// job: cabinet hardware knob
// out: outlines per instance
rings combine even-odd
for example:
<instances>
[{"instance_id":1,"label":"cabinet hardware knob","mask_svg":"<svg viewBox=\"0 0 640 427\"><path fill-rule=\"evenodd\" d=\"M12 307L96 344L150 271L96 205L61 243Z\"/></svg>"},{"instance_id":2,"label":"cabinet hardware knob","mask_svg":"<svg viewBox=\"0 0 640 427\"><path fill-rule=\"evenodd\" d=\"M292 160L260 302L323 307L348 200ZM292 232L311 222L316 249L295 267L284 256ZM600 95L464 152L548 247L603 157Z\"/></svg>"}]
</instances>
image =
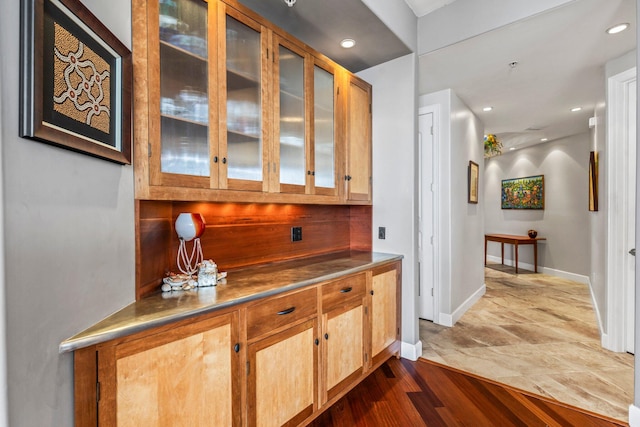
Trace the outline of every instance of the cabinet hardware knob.
<instances>
[{"instance_id":1,"label":"cabinet hardware knob","mask_svg":"<svg viewBox=\"0 0 640 427\"><path fill-rule=\"evenodd\" d=\"M311 174L313 176L315 176L315 171L312 171Z\"/></svg>"},{"instance_id":2,"label":"cabinet hardware knob","mask_svg":"<svg viewBox=\"0 0 640 427\"><path fill-rule=\"evenodd\" d=\"M340 293L347 293L352 291L352 287L346 287L348 288L344 288L340 290Z\"/></svg>"},{"instance_id":3,"label":"cabinet hardware knob","mask_svg":"<svg viewBox=\"0 0 640 427\"><path fill-rule=\"evenodd\" d=\"M239 343L236 343L234 347L234 351L237 353L239 352L240 348L240 347Z\"/></svg>"},{"instance_id":4,"label":"cabinet hardware knob","mask_svg":"<svg viewBox=\"0 0 640 427\"><path fill-rule=\"evenodd\" d=\"M372 289L370 292L370 295L374 295L374 291Z\"/></svg>"},{"instance_id":5,"label":"cabinet hardware knob","mask_svg":"<svg viewBox=\"0 0 640 427\"><path fill-rule=\"evenodd\" d=\"M311 171L309 169L307 172L307 175L311 175Z\"/></svg>"},{"instance_id":6,"label":"cabinet hardware knob","mask_svg":"<svg viewBox=\"0 0 640 427\"><path fill-rule=\"evenodd\" d=\"M329 336L328 332L327 334L326 332L324 336L325 340L328 340Z\"/></svg>"},{"instance_id":7,"label":"cabinet hardware knob","mask_svg":"<svg viewBox=\"0 0 640 427\"><path fill-rule=\"evenodd\" d=\"M214 156L214 163L218 163L218 156Z\"/></svg>"},{"instance_id":8,"label":"cabinet hardware knob","mask_svg":"<svg viewBox=\"0 0 640 427\"><path fill-rule=\"evenodd\" d=\"M277 314L280 315L284 315L292 313L295 309L295 306L278 312Z\"/></svg>"},{"instance_id":9,"label":"cabinet hardware knob","mask_svg":"<svg viewBox=\"0 0 640 427\"><path fill-rule=\"evenodd\" d=\"M228 163L227 162L227 161L226 157L223 157L222 162L224 164Z\"/></svg>"},{"instance_id":10,"label":"cabinet hardware knob","mask_svg":"<svg viewBox=\"0 0 640 427\"><path fill-rule=\"evenodd\" d=\"M314 342L316 343L314 344L318 346L319 344L319 340L317 337Z\"/></svg>"}]
</instances>

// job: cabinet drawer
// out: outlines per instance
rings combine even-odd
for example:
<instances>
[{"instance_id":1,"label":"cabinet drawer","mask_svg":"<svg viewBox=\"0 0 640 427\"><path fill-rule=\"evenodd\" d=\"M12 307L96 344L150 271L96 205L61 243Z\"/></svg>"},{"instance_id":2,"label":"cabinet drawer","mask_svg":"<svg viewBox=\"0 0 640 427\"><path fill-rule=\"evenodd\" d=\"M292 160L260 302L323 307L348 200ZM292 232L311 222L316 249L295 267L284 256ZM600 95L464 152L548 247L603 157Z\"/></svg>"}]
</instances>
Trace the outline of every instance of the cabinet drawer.
<instances>
[{"instance_id":1,"label":"cabinet drawer","mask_svg":"<svg viewBox=\"0 0 640 427\"><path fill-rule=\"evenodd\" d=\"M247 337L250 339L260 336L284 325L313 316L317 315L317 292L316 288L310 289L282 296L271 297L265 300L247 308Z\"/></svg>"},{"instance_id":2,"label":"cabinet drawer","mask_svg":"<svg viewBox=\"0 0 640 427\"><path fill-rule=\"evenodd\" d=\"M328 283L322 286L322 311L325 313L339 306L345 302L350 300L359 299L365 296L366 290L366 276L365 272L360 274Z\"/></svg>"}]
</instances>

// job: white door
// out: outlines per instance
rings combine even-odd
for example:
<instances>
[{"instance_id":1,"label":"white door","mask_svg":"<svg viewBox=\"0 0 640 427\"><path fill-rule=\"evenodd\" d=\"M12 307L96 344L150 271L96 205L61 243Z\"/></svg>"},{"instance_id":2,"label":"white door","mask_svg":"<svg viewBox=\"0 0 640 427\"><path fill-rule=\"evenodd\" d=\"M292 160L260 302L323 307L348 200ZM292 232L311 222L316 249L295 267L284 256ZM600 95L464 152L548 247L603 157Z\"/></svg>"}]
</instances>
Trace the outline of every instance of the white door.
<instances>
[{"instance_id":1,"label":"white door","mask_svg":"<svg viewBox=\"0 0 640 427\"><path fill-rule=\"evenodd\" d=\"M635 248L636 194L636 84L636 80L632 80L627 86L627 108L626 108L628 136L626 140L628 148L627 157L627 171L628 191L626 199L627 219L627 248ZM635 353L634 344L634 329L635 279L635 264L636 260L634 256L628 255L626 261L625 288L624 298L625 304L625 351L631 353Z\"/></svg>"},{"instance_id":2,"label":"white door","mask_svg":"<svg viewBox=\"0 0 640 427\"><path fill-rule=\"evenodd\" d=\"M434 282L434 250L433 241L434 237L433 216L434 203L433 182L433 162L434 158L433 143L433 112L419 115L419 149L420 163L419 190L420 196L418 221L419 269L419 317L428 320L434 320L434 300L433 296Z\"/></svg>"}]
</instances>

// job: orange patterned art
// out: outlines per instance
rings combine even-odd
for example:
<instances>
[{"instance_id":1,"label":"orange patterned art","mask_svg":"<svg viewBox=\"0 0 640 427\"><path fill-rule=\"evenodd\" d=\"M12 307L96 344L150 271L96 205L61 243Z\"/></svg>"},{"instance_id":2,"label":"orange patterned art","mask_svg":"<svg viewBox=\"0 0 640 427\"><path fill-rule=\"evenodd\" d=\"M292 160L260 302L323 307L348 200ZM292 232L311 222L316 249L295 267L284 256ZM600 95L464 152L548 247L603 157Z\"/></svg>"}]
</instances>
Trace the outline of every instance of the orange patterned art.
<instances>
[{"instance_id":1,"label":"orange patterned art","mask_svg":"<svg viewBox=\"0 0 640 427\"><path fill-rule=\"evenodd\" d=\"M54 58L53 89L54 110L61 114L109 134L111 102L109 89L110 81L110 68L108 63L60 25L56 22L54 26L55 39L54 44Z\"/></svg>"}]
</instances>

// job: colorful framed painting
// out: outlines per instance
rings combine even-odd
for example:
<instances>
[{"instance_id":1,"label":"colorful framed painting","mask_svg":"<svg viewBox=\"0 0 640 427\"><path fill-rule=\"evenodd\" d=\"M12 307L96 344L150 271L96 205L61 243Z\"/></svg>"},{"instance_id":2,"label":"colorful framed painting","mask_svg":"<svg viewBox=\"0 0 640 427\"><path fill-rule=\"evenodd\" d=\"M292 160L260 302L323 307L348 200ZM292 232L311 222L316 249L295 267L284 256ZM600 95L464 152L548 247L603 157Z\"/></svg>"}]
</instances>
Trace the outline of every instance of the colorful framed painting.
<instances>
[{"instance_id":1,"label":"colorful framed painting","mask_svg":"<svg viewBox=\"0 0 640 427\"><path fill-rule=\"evenodd\" d=\"M478 204L478 188L479 172L479 168L478 164L472 161L469 161L468 172L468 203Z\"/></svg>"},{"instance_id":2,"label":"colorful framed painting","mask_svg":"<svg viewBox=\"0 0 640 427\"><path fill-rule=\"evenodd\" d=\"M34 139L122 164L131 164L131 96L132 76L131 53L79 0L22 0L21 5L21 75L21 117L20 136Z\"/></svg>"},{"instance_id":3,"label":"colorful framed painting","mask_svg":"<svg viewBox=\"0 0 640 427\"><path fill-rule=\"evenodd\" d=\"M540 210L544 209L544 175L533 176L502 180L501 201L501 205L502 209L535 209Z\"/></svg>"}]
</instances>

